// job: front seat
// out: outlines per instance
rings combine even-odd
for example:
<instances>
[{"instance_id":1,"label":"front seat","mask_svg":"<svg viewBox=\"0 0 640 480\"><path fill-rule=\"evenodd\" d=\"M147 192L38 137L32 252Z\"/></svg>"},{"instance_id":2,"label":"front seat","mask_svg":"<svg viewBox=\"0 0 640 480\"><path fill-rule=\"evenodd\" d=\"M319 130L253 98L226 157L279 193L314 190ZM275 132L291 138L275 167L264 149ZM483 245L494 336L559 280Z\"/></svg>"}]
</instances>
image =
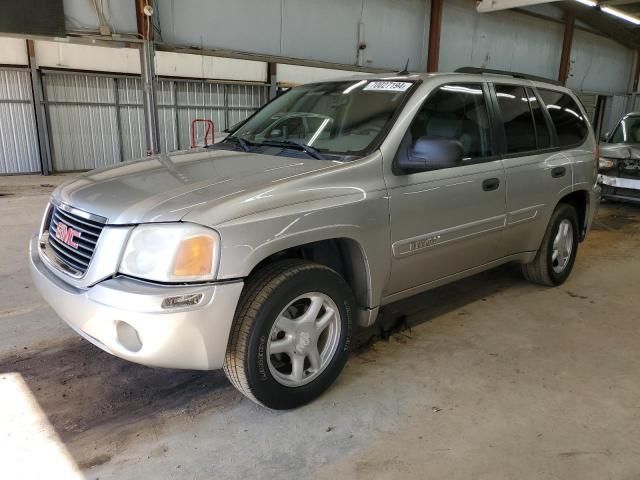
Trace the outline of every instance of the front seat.
<instances>
[{"instance_id":1,"label":"front seat","mask_svg":"<svg viewBox=\"0 0 640 480\"><path fill-rule=\"evenodd\" d=\"M431 139L443 139L460 140L462 132L462 119L452 113L433 112L428 118L426 124L426 136Z\"/></svg>"}]
</instances>

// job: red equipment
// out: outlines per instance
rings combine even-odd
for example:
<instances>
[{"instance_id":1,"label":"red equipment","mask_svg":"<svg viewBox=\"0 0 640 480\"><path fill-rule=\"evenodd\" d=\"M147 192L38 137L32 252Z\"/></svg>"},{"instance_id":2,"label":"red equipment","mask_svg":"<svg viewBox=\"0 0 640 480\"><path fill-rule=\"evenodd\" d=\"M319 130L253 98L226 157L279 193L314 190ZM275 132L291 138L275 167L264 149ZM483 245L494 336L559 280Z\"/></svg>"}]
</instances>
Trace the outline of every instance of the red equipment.
<instances>
[{"instance_id":1,"label":"red equipment","mask_svg":"<svg viewBox=\"0 0 640 480\"><path fill-rule=\"evenodd\" d=\"M195 123L202 122L206 124L206 128L204 138L204 146L208 146L207 139L210 132L211 134L211 144L215 143L214 142L214 124L212 120L208 119L194 119L191 123L191 148L196 148L195 135Z\"/></svg>"}]
</instances>

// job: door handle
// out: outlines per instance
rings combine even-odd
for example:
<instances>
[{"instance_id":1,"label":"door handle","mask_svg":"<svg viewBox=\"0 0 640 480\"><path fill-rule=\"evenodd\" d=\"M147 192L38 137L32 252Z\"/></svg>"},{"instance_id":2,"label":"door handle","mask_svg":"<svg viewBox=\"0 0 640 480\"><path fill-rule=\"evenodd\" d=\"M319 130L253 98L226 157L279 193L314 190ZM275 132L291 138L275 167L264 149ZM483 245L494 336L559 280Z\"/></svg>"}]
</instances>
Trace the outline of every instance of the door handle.
<instances>
[{"instance_id":1,"label":"door handle","mask_svg":"<svg viewBox=\"0 0 640 480\"><path fill-rule=\"evenodd\" d=\"M554 167L551 171L551 176L554 178L558 178L563 177L566 173L566 169L563 165L558 167Z\"/></svg>"},{"instance_id":2,"label":"door handle","mask_svg":"<svg viewBox=\"0 0 640 480\"><path fill-rule=\"evenodd\" d=\"M489 178L491 179L487 179L482 182L482 187L484 191L490 191L498 189L500 182L501 181L497 178Z\"/></svg>"}]
</instances>

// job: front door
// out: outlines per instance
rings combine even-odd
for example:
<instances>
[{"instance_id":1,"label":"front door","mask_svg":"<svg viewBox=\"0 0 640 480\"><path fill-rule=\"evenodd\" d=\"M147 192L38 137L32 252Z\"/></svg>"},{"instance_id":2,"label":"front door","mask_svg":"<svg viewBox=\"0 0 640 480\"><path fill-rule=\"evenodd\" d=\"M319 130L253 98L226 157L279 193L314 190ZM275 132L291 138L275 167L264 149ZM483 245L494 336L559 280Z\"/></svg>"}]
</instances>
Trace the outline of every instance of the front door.
<instances>
[{"instance_id":1,"label":"front door","mask_svg":"<svg viewBox=\"0 0 640 480\"><path fill-rule=\"evenodd\" d=\"M484 83L456 83L439 86L430 93L410 125L396 154L405 156L419 138L458 140L462 145L464 154L462 163L455 167L411 174L395 171L386 174L390 205L392 256L391 275L385 297L418 291L427 284L490 262L504 256L502 241L505 223L505 207L506 189L503 162L494 155L488 106L488 90Z\"/></svg>"}]
</instances>

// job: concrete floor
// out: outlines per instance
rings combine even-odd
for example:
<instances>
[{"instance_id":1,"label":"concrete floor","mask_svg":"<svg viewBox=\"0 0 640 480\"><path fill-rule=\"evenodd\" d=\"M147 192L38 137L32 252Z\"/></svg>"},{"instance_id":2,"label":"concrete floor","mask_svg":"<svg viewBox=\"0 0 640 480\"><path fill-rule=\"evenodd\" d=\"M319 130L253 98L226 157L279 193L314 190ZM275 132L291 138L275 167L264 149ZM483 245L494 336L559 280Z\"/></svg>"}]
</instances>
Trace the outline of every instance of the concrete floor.
<instances>
[{"instance_id":1,"label":"concrete floor","mask_svg":"<svg viewBox=\"0 0 640 480\"><path fill-rule=\"evenodd\" d=\"M36 228L50 189L60 178L16 177L0 179L0 272L0 396L3 407L0 417L0 469L21 468L21 479L39 468L48 471L48 478L72 478L74 474L59 474L65 468L93 479L361 478L532 479L640 479L640 296L640 208L616 204L603 205L588 241L581 245L574 273L565 285L550 290L525 283L515 266L506 266L393 305L383 314L387 325L401 320L406 328L386 339L367 343L353 354L337 384L316 402L295 411L275 412L262 409L235 392L220 372L203 373L150 369L114 358L78 338L44 303L33 289L27 271L27 240Z\"/></svg>"}]
</instances>

